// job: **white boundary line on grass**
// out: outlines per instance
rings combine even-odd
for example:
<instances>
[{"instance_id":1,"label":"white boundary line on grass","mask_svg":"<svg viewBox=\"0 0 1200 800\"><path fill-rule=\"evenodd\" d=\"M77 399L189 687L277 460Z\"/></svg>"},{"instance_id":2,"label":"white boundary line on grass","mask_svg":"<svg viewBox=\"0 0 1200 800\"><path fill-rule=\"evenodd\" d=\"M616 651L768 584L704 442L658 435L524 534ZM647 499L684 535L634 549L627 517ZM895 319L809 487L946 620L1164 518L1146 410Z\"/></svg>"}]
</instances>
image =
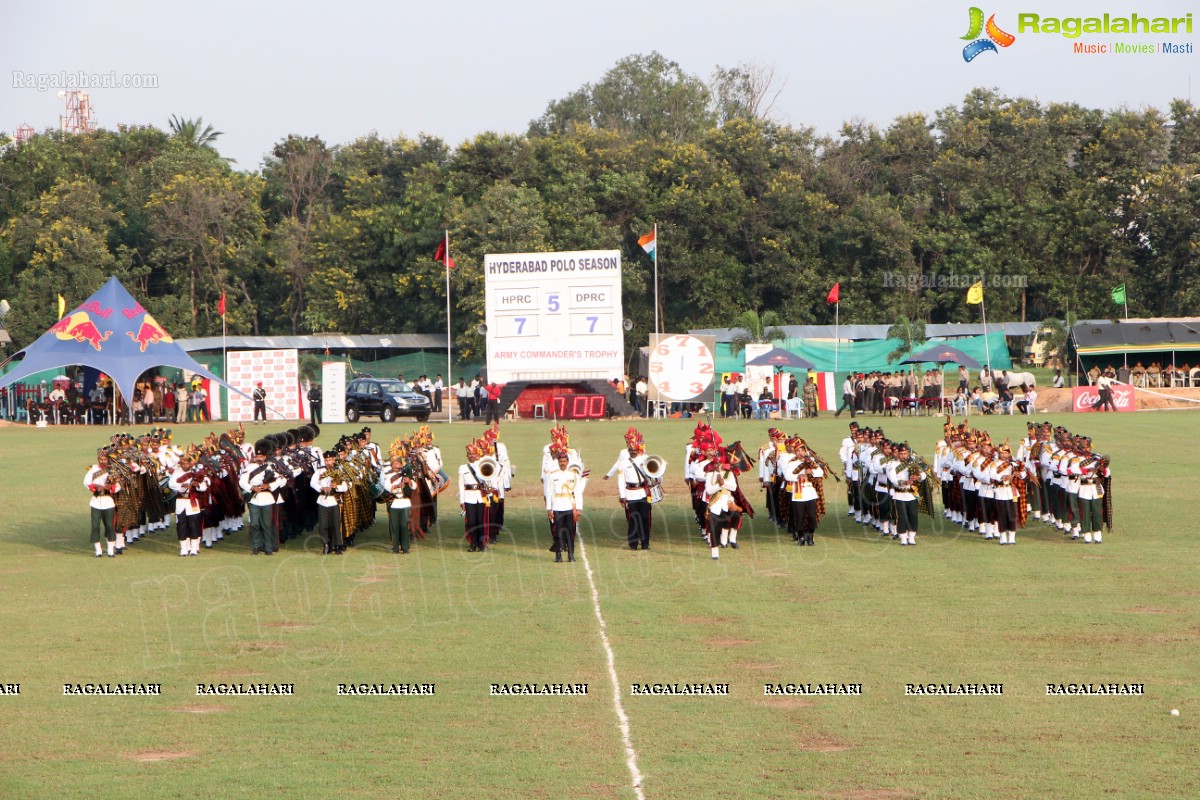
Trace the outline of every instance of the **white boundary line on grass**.
<instances>
[{"instance_id":1,"label":"white boundary line on grass","mask_svg":"<svg viewBox=\"0 0 1200 800\"><path fill-rule=\"evenodd\" d=\"M629 722L621 701L620 684L615 665L615 658L606 631L606 624L601 612L599 595L581 537L578 542L592 597L594 612L599 625L600 636L606 653L609 676L613 689L613 703L625 749L627 765L632 779L632 787L638 800L646 800L642 787L643 779L637 764L637 754L632 743Z\"/></svg>"}]
</instances>

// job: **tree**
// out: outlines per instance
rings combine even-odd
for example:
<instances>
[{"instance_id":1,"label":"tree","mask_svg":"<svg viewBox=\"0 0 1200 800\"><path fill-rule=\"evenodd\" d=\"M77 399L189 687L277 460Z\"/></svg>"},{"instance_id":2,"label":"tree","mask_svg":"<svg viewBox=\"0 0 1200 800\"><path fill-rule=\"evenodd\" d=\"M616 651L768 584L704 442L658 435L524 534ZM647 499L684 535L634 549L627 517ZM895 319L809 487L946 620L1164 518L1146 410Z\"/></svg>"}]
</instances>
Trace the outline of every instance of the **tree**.
<instances>
[{"instance_id":1,"label":"tree","mask_svg":"<svg viewBox=\"0 0 1200 800\"><path fill-rule=\"evenodd\" d=\"M702 80L683 71L679 65L656 52L646 55L634 55L622 59L595 84L588 84L565 98L551 103L541 118L530 125L530 134L568 133L577 125L618 131L633 139L681 141L691 141L716 122L715 116L710 109L710 91Z\"/></svg>"},{"instance_id":2,"label":"tree","mask_svg":"<svg viewBox=\"0 0 1200 800\"><path fill-rule=\"evenodd\" d=\"M255 267L260 263L262 238L265 228L259 198L262 192L262 180L256 177L233 174L224 176L177 175L150 197L147 206L156 243L153 254L156 263L167 268L171 283L183 300L183 310L188 318L180 321L191 336L201 335L215 325L215 306L217 299L227 286L233 287L242 298L237 308L248 317L244 320L256 334L260 330L262 309L271 305L256 288L261 277Z\"/></svg>"},{"instance_id":3,"label":"tree","mask_svg":"<svg viewBox=\"0 0 1200 800\"><path fill-rule=\"evenodd\" d=\"M188 147L193 148L205 148L214 149L215 142L224 132L214 130L213 125L204 125L202 117L194 119L182 119L173 114L168 124L173 138Z\"/></svg>"},{"instance_id":4,"label":"tree","mask_svg":"<svg viewBox=\"0 0 1200 800\"><path fill-rule=\"evenodd\" d=\"M900 315L888 329L887 334L888 339L898 339L901 343L886 356L889 362L901 361L909 357L926 343L926 333L924 321L919 319L911 320L906 316Z\"/></svg>"},{"instance_id":5,"label":"tree","mask_svg":"<svg viewBox=\"0 0 1200 800\"><path fill-rule=\"evenodd\" d=\"M743 63L733 68L716 67L709 88L714 105L714 112L719 123L724 124L734 119L755 120L765 120L769 118L773 107L786 82L776 87L775 82L776 76L775 67Z\"/></svg>"},{"instance_id":6,"label":"tree","mask_svg":"<svg viewBox=\"0 0 1200 800\"><path fill-rule=\"evenodd\" d=\"M745 310L734 319L734 326L741 329L742 333L737 334L731 341L731 354L736 355L745 349L746 345L758 343L768 343L786 338L786 332L779 327L782 323L777 313L773 311L766 311L761 313L751 310Z\"/></svg>"},{"instance_id":7,"label":"tree","mask_svg":"<svg viewBox=\"0 0 1200 800\"><path fill-rule=\"evenodd\" d=\"M111 229L120 224L120 215L109 210L101 200L99 188L86 177L59 181L0 231L0 239L24 265L17 277L12 303L13 313L7 318L7 326L15 342L32 341L57 319L57 296L61 293L70 308L87 297L113 274L126 281L131 275L128 253L123 248L109 249Z\"/></svg>"}]
</instances>

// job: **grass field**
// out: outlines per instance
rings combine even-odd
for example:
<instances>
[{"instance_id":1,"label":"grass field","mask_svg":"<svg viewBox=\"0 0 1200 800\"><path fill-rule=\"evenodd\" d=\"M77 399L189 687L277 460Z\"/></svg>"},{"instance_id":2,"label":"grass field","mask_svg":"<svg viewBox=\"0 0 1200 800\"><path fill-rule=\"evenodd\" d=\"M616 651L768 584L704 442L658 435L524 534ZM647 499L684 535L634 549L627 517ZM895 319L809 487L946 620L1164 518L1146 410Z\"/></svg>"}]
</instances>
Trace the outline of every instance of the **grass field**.
<instances>
[{"instance_id":1,"label":"grass field","mask_svg":"<svg viewBox=\"0 0 1200 800\"><path fill-rule=\"evenodd\" d=\"M668 460L667 500L656 510L652 551L628 552L614 485L599 479L616 457L627 423L573 423L570 436L595 474L589 487L583 538L620 681L620 690L646 798L1193 798L1199 796L1200 638L1197 526L1191 507L1197 472L1189 445L1200 439L1200 416L1181 412L1057 417L1112 456L1117 523L1101 547L1074 543L1035 522L1004 549L922 516L919 548L901 548L847 522L842 487L829 485L830 509L813 548L797 548L760 515L717 563L691 529L679 470L691 421L645 422L647 450ZM502 430L518 472L505 538L485 555L468 553L454 499L443 494L441 532L404 557L390 554L383 517L345 557L321 557L318 545L292 542L275 559L250 558L243 531L194 559L179 559L173 530L156 533L116 559L92 558L83 475L104 430L0 428L0 616L4 630L0 683L20 683L20 695L1 695L0 798L573 798L634 796L585 564L553 564L537 476L548 424L512 422ZM158 697L66 697L63 683L161 682ZM631 697L630 683L730 683L727 697ZM196 697L196 683L295 683L292 697ZM337 697L337 683L436 683L433 697ZM863 696L768 698L763 683L859 683ZM1145 683L1145 696L1047 697L1046 683ZM1000 697L910 697L905 683L1004 683ZM583 697L493 697L490 683L588 683ZM884 429L928 455L941 428L937 418L886 419ZM847 419L786 422L832 462ZM450 465L481 426L456 425L434 429ZM718 423L722 436L758 447L766 422ZM971 418L1000 439L1023 434L1022 418ZM176 426L177 441L198 440L207 427ZM373 424L379 442L410 428ZM331 442L342 426L328 425L318 443Z\"/></svg>"}]
</instances>

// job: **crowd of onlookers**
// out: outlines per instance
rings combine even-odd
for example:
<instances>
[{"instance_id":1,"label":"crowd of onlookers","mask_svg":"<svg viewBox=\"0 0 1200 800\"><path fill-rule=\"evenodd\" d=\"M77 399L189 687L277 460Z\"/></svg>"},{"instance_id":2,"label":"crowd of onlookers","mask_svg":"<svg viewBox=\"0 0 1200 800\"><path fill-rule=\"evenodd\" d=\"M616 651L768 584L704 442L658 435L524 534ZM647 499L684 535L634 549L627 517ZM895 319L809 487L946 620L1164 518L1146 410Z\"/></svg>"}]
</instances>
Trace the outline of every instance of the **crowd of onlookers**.
<instances>
[{"instance_id":1,"label":"crowd of onlookers","mask_svg":"<svg viewBox=\"0 0 1200 800\"><path fill-rule=\"evenodd\" d=\"M1170 363L1162 365L1155 361L1145 367L1139 360L1132 368L1126 364L1114 365L1110 364L1103 368L1095 364L1087 373L1088 384L1097 385L1103 376L1124 384L1131 384L1139 388L1156 388L1189 387L1200 385L1200 366L1192 367L1188 362L1180 366Z\"/></svg>"},{"instance_id":2,"label":"crowd of onlookers","mask_svg":"<svg viewBox=\"0 0 1200 800\"><path fill-rule=\"evenodd\" d=\"M163 379L156 378L137 382L132 403L121 397L114 408L114 391L111 381L96 384L86 393L81 382L68 380L55 380L48 393L41 389L9 387L0 390L0 416L32 423L83 425L94 424L109 424L112 419L123 420L131 419L135 424L178 423L209 420L207 391L199 379L191 383L172 384Z\"/></svg>"}]
</instances>

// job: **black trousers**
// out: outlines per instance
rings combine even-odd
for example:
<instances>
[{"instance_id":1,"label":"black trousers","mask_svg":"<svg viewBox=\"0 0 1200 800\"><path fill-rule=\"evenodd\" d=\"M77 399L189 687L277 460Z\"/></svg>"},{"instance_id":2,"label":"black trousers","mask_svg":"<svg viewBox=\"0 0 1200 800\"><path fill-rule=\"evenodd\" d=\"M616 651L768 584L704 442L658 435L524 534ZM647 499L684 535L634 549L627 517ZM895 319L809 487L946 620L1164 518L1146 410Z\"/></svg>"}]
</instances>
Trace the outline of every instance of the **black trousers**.
<instances>
[{"instance_id":1,"label":"black trousers","mask_svg":"<svg viewBox=\"0 0 1200 800\"><path fill-rule=\"evenodd\" d=\"M565 551L568 555L569 560L574 560L574 550L577 532L573 511L555 511L552 526L554 545L554 551L560 555Z\"/></svg>"},{"instance_id":2,"label":"black trousers","mask_svg":"<svg viewBox=\"0 0 1200 800\"><path fill-rule=\"evenodd\" d=\"M179 541L201 538L202 530L202 514L185 514L177 514L177 535Z\"/></svg>"},{"instance_id":3,"label":"black trousers","mask_svg":"<svg viewBox=\"0 0 1200 800\"><path fill-rule=\"evenodd\" d=\"M470 548L474 550L485 550L487 536L486 517L487 506L483 503L465 503L466 517L465 515L466 535L470 544Z\"/></svg>"},{"instance_id":4,"label":"black trousers","mask_svg":"<svg viewBox=\"0 0 1200 800\"><path fill-rule=\"evenodd\" d=\"M897 533L916 533L918 525L918 502L915 500L894 500L897 518L896 527Z\"/></svg>"},{"instance_id":5,"label":"black trousers","mask_svg":"<svg viewBox=\"0 0 1200 800\"><path fill-rule=\"evenodd\" d=\"M259 421L261 412L261 419L266 422L267 418L267 414L265 402L261 401L254 401L254 421Z\"/></svg>"},{"instance_id":6,"label":"black trousers","mask_svg":"<svg viewBox=\"0 0 1200 800\"><path fill-rule=\"evenodd\" d=\"M1001 532L1015 532L1017 524L1017 500L996 500L996 513L998 529Z\"/></svg>"},{"instance_id":7,"label":"black trousers","mask_svg":"<svg viewBox=\"0 0 1200 800\"><path fill-rule=\"evenodd\" d=\"M975 521L976 522L980 521L978 506L979 497L977 491L963 489L962 491L964 520L967 522Z\"/></svg>"},{"instance_id":8,"label":"black trousers","mask_svg":"<svg viewBox=\"0 0 1200 800\"><path fill-rule=\"evenodd\" d=\"M627 534L628 544L631 549L649 549L651 526L652 507L647 499L628 500L625 508L627 520Z\"/></svg>"},{"instance_id":9,"label":"black trousers","mask_svg":"<svg viewBox=\"0 0 1200 800\"><path fill-rule=\"evenodd\" d=\"M791 500L791 523L790 528L794 538L801 538L810 539L817 526L817 500L805 501Z\"/></svg>"},{"instance_id":10,"label":"black trousers","mask_svg":"<svg viewBox=\"0 0 1200 800\"><path fill-rule=\"evenodd\" d=\"M459 419L464 421L469 419L471 414L471 406L472 400L468 397L458 397L459 411Z\"/></svg>"}]
</instances>

